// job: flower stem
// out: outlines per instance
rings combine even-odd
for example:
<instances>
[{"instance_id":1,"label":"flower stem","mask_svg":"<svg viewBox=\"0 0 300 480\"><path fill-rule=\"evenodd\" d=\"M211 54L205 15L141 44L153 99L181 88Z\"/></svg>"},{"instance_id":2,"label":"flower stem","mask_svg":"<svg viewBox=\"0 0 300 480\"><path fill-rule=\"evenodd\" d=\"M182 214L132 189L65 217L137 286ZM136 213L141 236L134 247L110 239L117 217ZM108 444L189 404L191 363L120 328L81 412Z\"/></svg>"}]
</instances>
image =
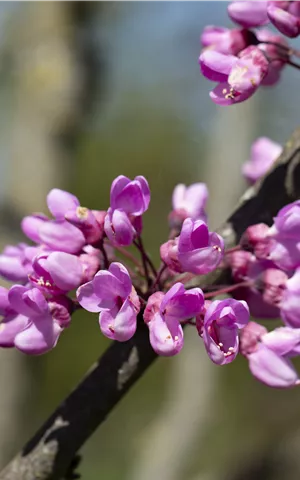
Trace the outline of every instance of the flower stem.
<instances>
[{"instance_id":1,"label":"flower stem","mask_svg":"<svg viewBox=\"0 0 300 480\"><path fill-rule=\"evenodd\" d=\"M236 246L231 248L230 248L226 250L225 250L224 254L225 252L225 255L233 253L233 252L241 250L241 246L239 245Z\"/></svg>"},{"instance_id":2,"label":"flower stem","mask_svg":"<svg viewBox=\"0 0 300 480\"><path fill-rule=\"evenodd\" d=\"M208 292L204 294L204 298L207 299L223 294L228 293L238 288L243 287L249 287L254 284L253 283L252 281L245 281L233 285L227 286L218 290L216 290L212 292Z\"/></svg>"},{"instance_id":3,"label":"flower stem","mask_svg":"<svg viewBox=\"0 0 300 480\"><path fill-rule=\"evenodd\" d=\"M160 280L163 273L166 270L167 266L164 262L162 262L160 267L157 273L157 275L152 286L152 292L156 287L157 285L160 286Z\"/></svg>"},{"instance_id":4,"label":"flower stem","mask_svg":"<svg viewBox=\"0 0 300 480\"><path fill-rule=\"evenodd\" d=\"M131 252L127 251L124 247L118 246L114 246L114 248L118 251L125 257L133 263L135 264L139 271L143 270L142 269L142 266L140 262L138 260Z\"/></svg>"},{"instance_id":5,"label":"flower stem","mask_svg":"<svg viewBox=\"0 0 300 480\"><path fill-rule=\"evenodd\" d=\"M105 269L108 269L109 267L109 262L107 254L105 249L103 240L102 240L99 245L99 248L103 255L104 265Z\"/></svg>"},{"instance_id":6,"label":"flower stem","mask_svg":"<svg viewBox=\"0 0 300 480\"><path fill-rule=\"evenodd\" d=\"M149 289L151 285L151 279L149 275L149 272L147 260L147 256L143 246L143 244L140 236L138 236L134 243L139 250L141 254L142 261L144 270L144 275L146 279L148 287Z\"/></svg>"}]
</instances>

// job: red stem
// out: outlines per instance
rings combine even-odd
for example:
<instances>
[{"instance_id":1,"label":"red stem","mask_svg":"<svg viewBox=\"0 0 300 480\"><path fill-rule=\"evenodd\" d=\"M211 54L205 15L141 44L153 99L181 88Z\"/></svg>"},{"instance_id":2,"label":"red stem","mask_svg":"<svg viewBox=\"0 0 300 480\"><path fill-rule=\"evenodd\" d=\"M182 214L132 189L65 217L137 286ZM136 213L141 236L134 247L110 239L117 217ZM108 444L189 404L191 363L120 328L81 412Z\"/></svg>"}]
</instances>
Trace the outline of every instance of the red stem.
<instances>
[{"instance_id":1,"label":"red stem","mask_svg":"<svg viewBox=\"0 0 300 480\"><path fill-rule=\"evenodd\" d=\"M249 287L254 283L251 281L243 281L245 282L236 283L238 284L228 286L224 288L211 292L205 293L204 296L205 299L211 298L222 294L228 293L238 288L243 287Z\"/></svg>"}]
</instances>

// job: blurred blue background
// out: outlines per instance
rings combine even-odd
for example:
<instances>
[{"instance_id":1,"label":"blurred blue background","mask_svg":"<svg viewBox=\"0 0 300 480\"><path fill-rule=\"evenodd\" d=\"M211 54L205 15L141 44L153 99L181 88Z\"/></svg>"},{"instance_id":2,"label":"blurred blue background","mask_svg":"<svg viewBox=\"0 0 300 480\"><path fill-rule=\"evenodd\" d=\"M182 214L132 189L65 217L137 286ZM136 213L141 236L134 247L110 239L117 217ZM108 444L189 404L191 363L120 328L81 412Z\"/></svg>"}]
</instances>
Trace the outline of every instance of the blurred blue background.
<instances>
[{"instance_id":1,"label":"blurred blue background","mask_svg":"<svg viewBox=\"0 0 300 480\"><path fill-rule=\"evenodd\" d=\"M211 226L217 226L231 210L245 186L239 169L248 156L251 144L257 136L266 135L283 144L297 125L299 117L298 72L286 69L278 86L261 90L246 103L227 108L217 107L209 99L210 82L199 74L200 31L208 24L230 26L226 12L227 2L198 2L0 2L0 190L1 246L22 240L19 224L21 216L34 211L46 211L45 196L52 187L67 188L80 198L82 205L99 209L108 208L110 183L118 174L147 176L152 194L151 206L144 219L145 242L154 260L159 262L159 245L165 240L168 230L166 219L171 206L171 192L177 183L207 182L210 190L209 210ZM300 394L298 390L286 391L273 390L259 384L250 376L245 359L239 359L222 369L210 363L193 331L187 331L185 348L178 358L159 360L132 390L85 446L79 471L84 479L129 480L196 480L299 479L300 460ZM52 410L72 389L109 343L101 336L95 316L78 313L53 352L39 358L28 358L16 351L0 351L0 461L2 465L16 452Z\"/></svg>"}]
</instances>

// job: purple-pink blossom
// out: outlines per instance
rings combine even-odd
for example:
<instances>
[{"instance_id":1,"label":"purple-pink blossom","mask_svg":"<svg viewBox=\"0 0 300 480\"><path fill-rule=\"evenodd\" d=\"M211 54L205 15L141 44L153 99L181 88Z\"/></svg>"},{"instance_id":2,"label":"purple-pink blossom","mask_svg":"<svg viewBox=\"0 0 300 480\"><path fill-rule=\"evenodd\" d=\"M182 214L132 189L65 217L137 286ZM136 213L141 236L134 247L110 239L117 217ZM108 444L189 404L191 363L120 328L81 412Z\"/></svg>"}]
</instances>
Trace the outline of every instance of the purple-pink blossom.
<instances>
[{"instance_id":1,"label":"purple-pink blossom","mask_svg":"<svg viewBox=\"0 0 300 480\"><path fill-rule=\"evenodd\" d=\"M267 332L265 328L253 322L250 322L241 333L241 352L248 360L251 373L260 381L272 387L281 388L287 388L298 385L300 382L297 373L292 364L289 358L300 354L300 329L296 329L287 327L280 327L271 332Z\"/></svg>"},{"instance_id":2,"label":"purple-pink blossom","mask_svg":"<svg viewBox=\"0 0 300 480\"><path fill-rule=\"evenodd\" d=\"M253 95L263 80L267 73L269 63L262 51L257 46L250 46L240 52L238 57L231 55L227 55L211 50L204 50L201 54L199 60L201 73L211 81L219 82L218 86L210 92L210 96L214 103L221 105L229 105L241 102Z\"/></svg>"},{"instance_id":3,"label":"purple-pink blossom","mask_svg":"<svg viewBox=\"0 0 300 480\"><path fill-rule=\"evenodd\" d=\"M148 208L150 201L150 190L147 180L142 176L138 176L132 181L127 177L120 175L112 183L110 194L110 207L107 212L104 223L104 230L109 239L114 245L129 246L133 241L135 237L141 233L142 227L142 215Z\"/></svg>"},{"instance_id":4,"label":"purple-pink blossom","mask_svg":"<svg viewBox=\"0 0 300 480\"><path fill-rule=\"evenodd\" d=\"M32 272L32 260L34 256L38 253L38 248L30 246L24 243L20 243L14 246L11 245L7 245L0 256L0 275L7 280L12 281L22 282L24 283L28 281L28 274Z\"/></svg>"},{"instance_id":5,"label":"purple-pink blossom","mask_svg":"<svg viewBox=\"0 0 300 480\"><path fill-rule=\"evenodd\" d=\"M213 362L219 365L223 365L232 362L237 356L239 349L239 340L238 331L246 326L249 320L249 309L246 301L238 301L234 299L228 299L224 300L217 300L211 303L205 314L203 324L203 339L205 347L209 356Z\"/></svg>"},{"instance_id":6,"label":"purple-pink blossom","mask_svg":"<svg viewBox=\"0 0 300 480\"><path fill-rule=\"evenodd\" d=\"M157 354L167 356L171 356L179 353L183 346L184 340L182 327L180 323L201 313L204 303L204 297L201 288L195 288L186 291L183 283L176 283L165 295L161 292L157 292L149 297L144 314L144 319L149 329L150 341L152 347Z\"/></svg>"},{"instance_id":7,"label":"purple-pink blossom","mask_svg":"<svg viewBox=\"0 0 300 480\"><path fill-rule=\"evenodd\" d=\"M208 190L206 184L202 183L196 183L187 187L183 184L178 184L173 191L172 202L173 209L169 216L169 221L171 228L180 228L184 220L189 217L195 220L201 219L207 223L207 217L205 210L208 197Z\"/></svg>"},{"instance_id":8,"label":"purple-pink blossom","mask_svg":"<svg viewBox=\"0 0 300 480\"><path fill-rule=\"evenodd\" d=\"M244 27L248 28L260 26L269 23L269 19L267 13L267 1L246 1L234 1L229 3L228 9L228 13L231 19L235 22Z\"/></svg>"},{"instance_id":9,"label":"purple-pink blossom","mask_svg":"<svg viewBox=\"0 0 300 480\"><path fill-rule=\"evenodd\" d=\"M8 304L2 313L5 317L1 323L0 334L0 345L8 347L14 346L23 353L32 354L43 354L55 347L60 335L65 327L69 325L71 308L67 300L53 299L50 305L40 290L35 288L31 289L20 285L14 285L8 292L7 296Z\"/></svg>"},{"instance_id":10,"label":"purple-pink blossom","mask_svg":"<svg viewBox=\"0 0 300 480\"><path fill-rule=\"evenodd\" d=\"M201 220L194 221L189 218L184 221L178 242L178 259L183 270L189 272L197 274L205 274L215 269L220 263L224 254L224 242L221 236L214 232L209 232L207 225Z\"/></svg>"},{"instance_id":11,"label":"purple-pink blossom","mask_svg":"<svg viewBox=\"0 0 300 480\"><path fill-rule=\"evenodd\" d=\"M237 55L240 51L244 49L250 44L251 38L251 34L248 30L244 29L230 29L222 27L212 26L206 26L203 31L201 35L201 42L204 47L209 47L209 49L225 54Z\"/></svg>"},{"instance_id":12,"label":"purple-pink blossom","mask_svg":"<svg viewBox=\"0 0 300 480\"><path fill-rule=\"evenodd\" d=\"M285 286L285 290L283 293L280 306L280 314L282 318L286 325L296 328L300 328L300 268L297 268L293 275L286 281Z\"/></svg>"},{"instance_id":13,"label":"purple-pink blossom","mask_svg":"<svg viewBox=\"0 0 300 480\"><path fill-rule=\"evenodd\" d=\"M36 287L46 292L54 294L66 293L78 287L82 281L83 277L83 266L80 258L74 255L63 252L52 252L50 253L41 253L34 258L32 263L33 273L29 275L29 279L33 284Z\"/></svg>"},{"instance_id":14,"label":"purple-pink blossom","mask_svg":"<svg viewBox=\"0 0 300 480\"><path fill-rule=\"evenodd\" d=\"M93 280L81 286L77 290L77 298L81 306L89 312L95 312L99 313L99 323L102 333L109 338L121 341L127 341L133 336L136 330L137 322L137 315L140 309L140 301L134 288L129 274L126 268L120 263L115 262L110 265L108 270L100 270L95 276Z\"/></svg>"},{"instance_id":15,"label":"purple-pink blossom","mask_svg":"<svg viewBox=\"0 0 300 480\"><path fill-rule=\"evenodd\" d=\"M244 176L250 184L254 183L264 175L269 169L282 152L282 146L277 143L266 137L260 137L252 144L251 148L250 159L244 164L242 168L242 172Z\"/></svg>"}]
</instances>

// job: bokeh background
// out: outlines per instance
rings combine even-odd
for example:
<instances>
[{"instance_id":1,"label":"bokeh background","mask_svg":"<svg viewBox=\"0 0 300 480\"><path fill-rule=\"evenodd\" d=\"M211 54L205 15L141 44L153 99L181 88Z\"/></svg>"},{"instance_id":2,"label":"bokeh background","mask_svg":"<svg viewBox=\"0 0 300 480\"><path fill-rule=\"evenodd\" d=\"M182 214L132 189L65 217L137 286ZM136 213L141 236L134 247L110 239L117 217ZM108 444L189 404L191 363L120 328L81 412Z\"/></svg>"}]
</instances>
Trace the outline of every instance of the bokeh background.
<instances>
[{"instance_id":1,"label":"bokeh background","mask_svg":"<svg viewBox=\"0 0 300 480\"><path fill-rule=\"evenodd\" d=\"M0 2L0 230L1 246L23 240L19 227L20 217L33 211L46 211L45 196L52 187L69 189L80 198L82 205L103 210L108 207L110 183L118 174L147 176L152 190L151 207L145 217L145 242L154 260L158 262L159 245L166 239L171 193L177 182L207 181L210 191L209 209L211 227L216 226L231 210L245 186L239 169L248 156L251 143L257 136L266 135L279 142L284 142L298 123L300 102L297 71L286 70L279 86L259 91L249 102L228 108L217 107L207 96L212 85L199 74L200 33L206 24L230 26L226 13L227 2ZM241 358L226 367L216 367L207 359L197 335L187 329L185 350L176 358L159 360L130 392L82 450L83 457L79 470L84 480L237 480L300 479L300 390L284 391L270 389L256 382L249 373L246 361ZM76 313L70 330L65 332L55 350L43 357L29 358L16 351L0 350L0 465L4 465L76 384L109 343L101 336L95 316Z\"/></svg>"}]
</instances>

